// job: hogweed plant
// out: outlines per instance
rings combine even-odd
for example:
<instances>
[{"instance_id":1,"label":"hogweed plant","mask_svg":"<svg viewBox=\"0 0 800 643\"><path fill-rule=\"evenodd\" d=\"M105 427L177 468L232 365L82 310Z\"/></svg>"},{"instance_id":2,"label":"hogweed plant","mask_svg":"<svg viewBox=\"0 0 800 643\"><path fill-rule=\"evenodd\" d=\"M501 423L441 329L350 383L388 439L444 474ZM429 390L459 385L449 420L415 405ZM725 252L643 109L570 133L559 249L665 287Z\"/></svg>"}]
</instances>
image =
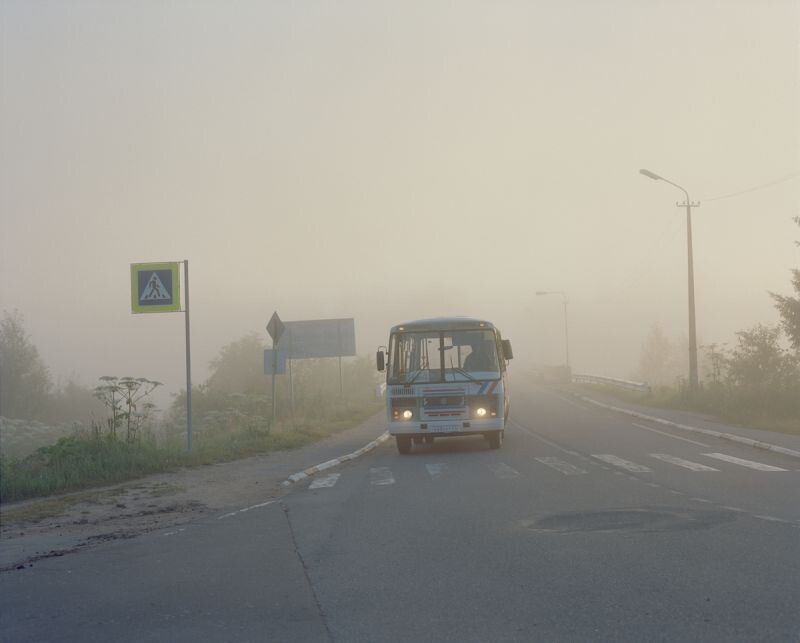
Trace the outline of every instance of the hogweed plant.
<instances>
[{"instance_id":1,"label":"hogweed plant","mask_svg":"<svg viewBox=\"0 0 800 643\"><path fill-rule=\"evenodd\" d=\"M93 395L108 409L110 415L105 422L108 434L116 439L118 430L125 429L125 440L129 443L135 441L140 430L155 409L155 405L146 399L162 383L144 378L105 376L100 378L101 384L95 387ZM96 434L102 434L102 425L93 423Z\"/></svg>"}]
</instances>

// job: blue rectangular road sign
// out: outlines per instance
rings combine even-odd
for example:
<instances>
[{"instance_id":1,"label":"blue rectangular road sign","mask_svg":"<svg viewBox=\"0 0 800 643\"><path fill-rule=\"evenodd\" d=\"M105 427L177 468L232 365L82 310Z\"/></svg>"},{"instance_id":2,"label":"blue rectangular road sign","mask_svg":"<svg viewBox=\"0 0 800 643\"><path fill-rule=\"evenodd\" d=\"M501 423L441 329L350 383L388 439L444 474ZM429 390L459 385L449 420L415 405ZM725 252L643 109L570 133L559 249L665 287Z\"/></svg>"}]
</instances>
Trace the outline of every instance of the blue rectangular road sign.
<instances>
[{"instance_id":1,"label":"blue rectangular road sign","mask_svg":"<svg viewBox=\"0 0 800 643\"><path fill-rule=\"evenodd\" d=\"M286 350L289 358L296 359L341 357L352 356L356 355L354 319L350 318L339 319L289 321L285 322L286 331L282 335L278 344L279 350Z\"/></svg>"},{"instance_id":2,"label":"blue rectangular road sign","mask_svg":"<svg viewBox=\"0 0 800 643\"><path fill-rule=\"evenodd\" d=\"M275 363L275 370L273 374L274 354L276 352L271 349L264 349L264 375L281 375L286 373L286 361L287 355L284 350L279 350L277 354L277 359Z\"/></svg>"}]
</instances>

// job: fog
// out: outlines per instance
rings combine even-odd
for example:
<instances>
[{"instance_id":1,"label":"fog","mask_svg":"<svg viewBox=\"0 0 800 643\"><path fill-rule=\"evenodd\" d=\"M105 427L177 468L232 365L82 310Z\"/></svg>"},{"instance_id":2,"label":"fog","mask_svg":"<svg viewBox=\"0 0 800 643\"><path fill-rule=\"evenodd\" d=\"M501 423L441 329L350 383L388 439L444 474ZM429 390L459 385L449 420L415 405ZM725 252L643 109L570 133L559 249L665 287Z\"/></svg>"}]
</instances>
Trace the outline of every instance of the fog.
<instances>
[{"instance_id":1,"label":"fog","mask_svg":"<svg viewBox=\"0 0 800 643\"><path fill-rule=\"evenodd\" d=\"M693 212L698 342L731 342L737 330L778 320L767 291L789 292L789 268L798 266L798 138L798 6L795 1L423 2L37 2L5 0L0 5L0 309L21 311L32 339L54 375L92 384L103 374L158 378L172 394L185 387L182 314L131 315L129 264L139 262L189 260L194 381L205 380L209 362L223 345L264 326L275 309L284 320L355 317L358 353L372 353L394 323L427 316L470 315L492 320L515 345L515 369L563 361L563 310L559 297L535 297L536 290L562 290L569 296L570 352L574 370L626 377L635 370L641 345L656 321L675 339L687 330L686 224L681 191L638 174L645 167L685 187L702 205Z\"/></svg>"}]
</instances>

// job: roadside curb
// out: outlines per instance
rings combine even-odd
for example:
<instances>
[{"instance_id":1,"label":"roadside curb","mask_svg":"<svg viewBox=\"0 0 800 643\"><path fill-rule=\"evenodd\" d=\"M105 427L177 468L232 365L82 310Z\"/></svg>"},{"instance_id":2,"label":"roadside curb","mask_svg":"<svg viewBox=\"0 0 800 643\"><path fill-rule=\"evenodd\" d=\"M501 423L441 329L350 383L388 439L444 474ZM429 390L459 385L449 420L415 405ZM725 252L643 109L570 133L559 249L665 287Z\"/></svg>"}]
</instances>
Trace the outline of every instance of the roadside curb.
<instances>
[{"instance_id":1,"label":"roadside curb","mask_svg":"<svg viewBox=\"0 0 800 643\"><path fill-rule=\"evenodd\" d=\"M377 438L359 449L353 452L308 468L291 475L280 484L285 487L307 478L321 471L335 467L347 461L355 459L378 447L382 443L389 439L390 435L388 430Z\"/></svg>"},{"instance_id":2,"label":"roadside curb","mask_svg":"<svg viewBox=\"0 0 800 643\"><path fill-rule=\"evenodd\" d=\"M778 453L800 459L800 452L789 448L728 433L694 427L627 409L603 403L576 393L575 396L582 401L590 403L600 407L644 420L676 428L690 432L728 440L760 449Z\"/></svg>"}]
</instances>

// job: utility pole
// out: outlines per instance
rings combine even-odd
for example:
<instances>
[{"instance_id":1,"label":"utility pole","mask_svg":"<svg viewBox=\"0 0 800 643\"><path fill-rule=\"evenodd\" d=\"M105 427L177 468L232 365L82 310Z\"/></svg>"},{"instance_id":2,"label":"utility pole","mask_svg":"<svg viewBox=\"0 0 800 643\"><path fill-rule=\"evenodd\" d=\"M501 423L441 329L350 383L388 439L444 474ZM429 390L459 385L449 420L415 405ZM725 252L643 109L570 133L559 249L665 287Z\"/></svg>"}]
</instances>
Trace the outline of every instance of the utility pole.
<instances>
[{"instance_id":1,"label":"utility pole","mask_svg":"<svg viewBox=\"0 0 800 643\"><path fill-rule=\"evenodd\" d=\"M676 203L677 207L685 207L687 219L687 246L688 268L688 300L689 322L689 389L692 396L697 392L699 385L697 355L696 324L694 284L693 252L691 214L692 207L700 207L700 202L692 202L686 189L681 186L646 169L640 169L640 174L655 180L661 180L681 190L685 196L685 201Z\"/></svg>"},{"instance_id":2,"label":"utility pole","mask_svg":"<svg viewBox=\"0 0 800 643\"><path fill-rule=\"evenodd\" d=\"M689 199L687 192L685 203L677 203L678 207L685 206L687 219L688 276L688 299L689 321L689 387L692 394L696 393L699 387L697 353L696 324L693 257L691 211L692 207L699 207L699 202L692 203Z\"/></svg>"},{"instance_id":3,"label":"utility pole","mask_svg":"<svg viewBox=\"0 0 800 643\"><path fill-rule=\"evenodd\" d=\"M568 372L571 372L570 367L569 345L568 332L568 319L567 310L568 300L566 292L562 291L538 291L534 294L538 296L555 295L561 295L564 313L565 352L565 364Z\"/></svg>"}]
</instances>

